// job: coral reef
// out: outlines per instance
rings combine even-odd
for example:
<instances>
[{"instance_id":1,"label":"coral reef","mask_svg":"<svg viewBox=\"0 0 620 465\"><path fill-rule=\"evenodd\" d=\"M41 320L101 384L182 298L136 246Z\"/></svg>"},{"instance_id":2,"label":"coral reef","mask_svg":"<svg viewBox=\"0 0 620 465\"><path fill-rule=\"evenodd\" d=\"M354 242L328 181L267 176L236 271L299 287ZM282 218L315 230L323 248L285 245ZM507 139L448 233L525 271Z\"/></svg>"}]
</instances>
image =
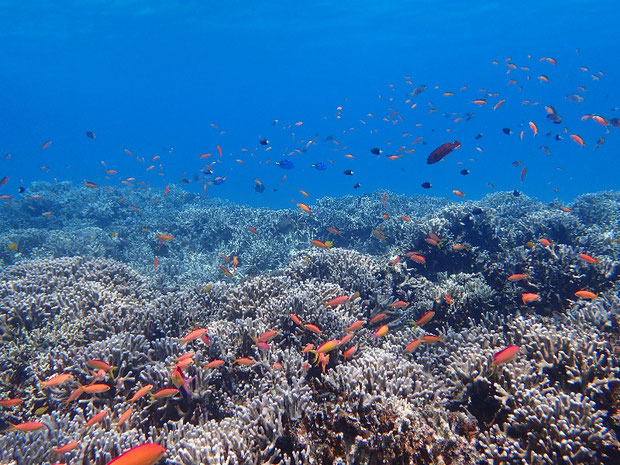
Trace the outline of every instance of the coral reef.
<instances>
[{"instance_id":1,"label":"coral reef","mask_svg":"<svg viewBox=\"0 0 620 465\"><path fill-rule=\"evenodd\" d=\"M311 214L250 209L173 192L154 204L148 192L132 192L120 203L118 192L96 191L89 200L104 209L84 205L70 213L64 201L84 194L66 185L34 187L47 195L38 208L55 213L43 220L22 204L3 206L14 215L4 215L2 241L19 242L18 251L2 248L2 261L12 264L0 269L0 399L21 398L19 407L0 407L0 428L26 421L41 421L46 427L34 432L8 431L0 435L0 462L26 464L60 461L102 465L131 447L152 440L167 448L165 463L172 464L216 463L229 464L283 463L296 464L619 463L619 431L620 374L618 321L620 313L619 246L612 233L620 224L619 195L600 193L601 203L617 210L593 215L596 204L588 195L576 201L570 212L526 198L497 193L479 202L454 203L389 195L384 209L379 195L321 200ZM519 347L515 360L493 364L493 355L511 344ZM124 205L137 205L136 217L122 225L121 214ZM301 351L310 343L316 348L327 341L337 341L322 354ZM42 382L63 372L72 376L60 385L45 386ZM78 447L65 455L54 454L54 448L78 440ZM326 249L311 247L311 239L334 240L336 246ZM184 343L182 338L197 328L206 328L206 335ZM103 409L109 412L99 423L85 428L85 423ZM433 334L440 340L422 342L408 354L404 347ZM152 391L136 401L130 400L139 388L152 385ZM536 293L540 299L527 305L520 299L523 292ZM162 388L176 388L169 397L148 397ZM579 299L574 292L584 289L597 294L593 299ZM423 264L406 257L410 250L426 258ZM364 327L348 333L344 328L361 319ZM234 270L232 279L218 271L222 263ZM410 324L433 311L431 320L419 326ZM218 254L239 257L237 269ZM116 424L129 407L134 409L122 427ZM173 235L172 241L157 241L155 232ZM179 358L190 352L187 365L179 369ZM508 281L513 273L527 274L527 279ZM259 338L269 330L276 330L263 345ZM83 388L99 384L106 388L90 393ZM340 304L326 305L335 297L347 297ZM327 232L327 225L338 229L342 235ZM380 227L385 240L372 233ZM579 257L588 253L594 263ZM150 261L159 256L157 269Z\"/></svg>"}]
</instances>

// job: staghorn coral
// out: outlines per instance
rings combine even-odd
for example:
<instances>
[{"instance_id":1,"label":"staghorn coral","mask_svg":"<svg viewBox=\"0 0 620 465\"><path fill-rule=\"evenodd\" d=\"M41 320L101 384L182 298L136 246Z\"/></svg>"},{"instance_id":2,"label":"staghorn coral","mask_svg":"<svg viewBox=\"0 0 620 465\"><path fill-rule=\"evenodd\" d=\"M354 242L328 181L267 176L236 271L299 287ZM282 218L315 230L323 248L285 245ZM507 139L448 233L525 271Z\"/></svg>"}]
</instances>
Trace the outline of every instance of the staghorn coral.
<instances>
[{"instance_id":1,"label":"staghorn coral","mask_svg":"<svg viewBox=\"0 0 620 465\"><path fill-rule=\"evenodd\" d=\"M526 198L497 193L482 201L459 204L387 195L390 218L384 221L385 242L371 236L384 211L378 194L352 199L325 199L313 209L313 215L252 210L174 192L154 204L151 193L128 191L128 198L119 203L120 192L101 191L90 199L96 204L114 202L99 219L91 207L71 213L75 225L94 234L93 248L101 241L106 257L110 228L129 238L132 244L113 255L135 266L104 259L66 258L28 261L28 253L0 272L1 397L23 397L24 407L0 412L2 424L34 419L33 410L46 405L50 410L40 418L49 428L30 434L12 432L0 436L0 460L27 464L53 461L51 449L81 436L80 447L65 458L80 463L103 464L130 447L152 440L167 447L167 464L210 463L615 463L618 459L617 427L618 395L617 328L619 307L616 244L604 237L604 228L614 224L612 213L599 225L589 217L592 240L577 208L574 216ZM193 363L184 370L188 388L167 399L139 399L126 426L115 428L119 415L130 407L128 400L140 386L173 387L171 373L178 355L194 351ZM332 351L324 368L313 365L314 355L299 352L306 345L343 337L346 325L383 311L387 318L358 331L346 346ZM85 364L89 359L103 359L119 370L102 378L110 390L65 402L79 384L91 383L99 374ZM215 282L220 252L237 255L241 261L234 278ZM347 231L331 250L308 249L310 239L327 237L326 224ZM522 346L517 359L494 370L490 356L510 343ZM429 332L441 335L443 342L421 345L411 354L404 354L405 345ZM392 267L392 256L419 249L427 258L427 267L402 260ZM42 388L38 382L60 372L71 373L74 379L58 387ZM179 338L198 327L207 327L210 344L198 340L182 345ZM279 331L266 351L259 350L254 338L271 328ZM102 423L83 432L84 421L103 408L111 412ZM526 308L518 299L524 290L541 293L542 303ZM292 323L290 312L324 330L319 336ZM575 300L573 291L584 286L600 294L594 301ZM421 329L407 324L432 309L436 317ZM141 207L128 225L119 220L125 204ZM44 206L69 225L63 205L51 200ZM80 190L63 186L48 188L58 195L78 199ZM331 297L361 293L338 307L324 306ZM548 236L554 246L529 248L522 242ZM161 246L153 237L154 231L170 232L176 239ZM532 275L528 282L508 283L505 278L516 271ZM439 248L423 242L430 231L444 239ZM373 341L372 335L383 322L390 326L386 336ZM18 214L12 220L15 231L32 220ZM586 252L602 260L588 265L576 256ZM423 225L398 219L397 213L424 219ZM215 358L226 361L220 368L207 369L202 366ZM345 361L341 352L355 344L358 352ZM30 254L49 254L34 239ZM256 221L266 226L255 235L246 229ZM258 362L248 367L233 362L243 356ZM407 309L392 309L395 300L408 301ZM60 235L40 231L39 242ZM452 251L453 243L469 244L465 251ZM135 233L135 223L139 221L150 231ZM153 256L160 256L160 266L153 270ZM290 220L291 228L276 229ZM518 223L513 234L503 232Z\"/></svg>"}]
</instances>

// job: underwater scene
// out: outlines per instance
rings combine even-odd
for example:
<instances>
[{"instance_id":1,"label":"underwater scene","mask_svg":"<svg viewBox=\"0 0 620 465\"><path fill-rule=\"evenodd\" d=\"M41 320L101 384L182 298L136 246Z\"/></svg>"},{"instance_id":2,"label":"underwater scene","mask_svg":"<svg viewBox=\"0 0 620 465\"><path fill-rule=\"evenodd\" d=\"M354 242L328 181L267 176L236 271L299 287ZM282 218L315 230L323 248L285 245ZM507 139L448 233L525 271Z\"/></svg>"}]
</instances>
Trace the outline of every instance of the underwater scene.
<instances>
[{"instance_id":1,"label":"underwater scene","mask_svg":"<svg viewBox=\"0 0 620 465\"><path fill-rule=\"evenodd\" d=\"M82 465L306 464L379 465L620 464L620 77L619 6L613 1L316 1L33 0L0 2L0 465Z\"/></svg>"}]
</instances>

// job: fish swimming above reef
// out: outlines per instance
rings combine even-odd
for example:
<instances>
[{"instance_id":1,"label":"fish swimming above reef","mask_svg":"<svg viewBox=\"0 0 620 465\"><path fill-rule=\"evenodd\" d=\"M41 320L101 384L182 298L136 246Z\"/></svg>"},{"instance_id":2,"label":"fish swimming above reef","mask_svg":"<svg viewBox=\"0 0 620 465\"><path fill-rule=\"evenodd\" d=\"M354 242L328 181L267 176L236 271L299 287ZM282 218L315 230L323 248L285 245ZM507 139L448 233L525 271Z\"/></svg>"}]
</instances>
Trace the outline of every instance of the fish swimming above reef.
<instances>
[{"instance_id":1,"label":"fish swimming above reef","mask_svg":"<svg viewBox=\"0 0 620 465\"><path fill-rule=\"evenodd\" d=\"M312 167L319 171L324 171L327 169L327 165L326 164L322 162L317 162L319 163L312 164Z\"/></svg>"},{"instance_id":2,"label":"fish swimming above reef","mask_svg":"<svg viewBox=\"0 0 620 465\"><path fill-rule=\"evenodd\" d=\"M295 165L294 164L291 160L285 159L282 160L275 163L281 168L286 170L290 170L294 168Z\"/></svg>"},{"instance_id":3,"label":"fish swimming above reef","mask_svg":"<svg viewBox=\"0 0 620 465\"><path fill-rule=\"evenodd\" d=\"M454 143L447 142L438 147L432 151L427 160L427 164L433 164L438 162L455 149L462 147L459 141L455 141Z\"/></svg>"}]
</instances>

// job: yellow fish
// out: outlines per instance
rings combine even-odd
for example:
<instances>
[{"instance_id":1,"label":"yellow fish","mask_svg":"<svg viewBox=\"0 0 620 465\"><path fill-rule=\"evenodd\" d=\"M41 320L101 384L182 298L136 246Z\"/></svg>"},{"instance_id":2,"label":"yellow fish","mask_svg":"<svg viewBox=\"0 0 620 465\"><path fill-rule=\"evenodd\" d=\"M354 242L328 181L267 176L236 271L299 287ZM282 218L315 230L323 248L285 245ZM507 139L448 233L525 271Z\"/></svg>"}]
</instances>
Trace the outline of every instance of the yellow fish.
<instances>
[{"instance_id":1,"label":"yellow fish","mask_svg":"<svg viewBox=\"0 0 620 465\"><path fill-rule=\"evenodd\" d=\"M12 242L7 245L7 249L11 251L17 251L18 249L18 244L13 242Z\"/></svg>"}]
</instances>

